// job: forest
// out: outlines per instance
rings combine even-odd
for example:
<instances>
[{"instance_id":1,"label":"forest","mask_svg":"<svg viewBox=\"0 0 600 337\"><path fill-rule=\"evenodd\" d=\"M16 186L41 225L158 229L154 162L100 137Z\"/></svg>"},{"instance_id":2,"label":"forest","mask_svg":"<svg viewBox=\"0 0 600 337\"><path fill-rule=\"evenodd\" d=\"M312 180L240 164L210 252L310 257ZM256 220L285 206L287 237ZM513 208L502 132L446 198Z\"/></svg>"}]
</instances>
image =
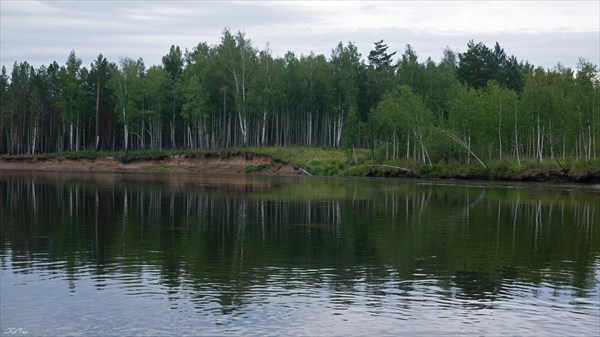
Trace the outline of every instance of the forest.
<instances>
[{"instance_id":1,"label":"forest","mask_svg":"<svg viewBox=\"0 0 600 337\"><path fill-rule=\"evenodd\" d=\"M36 68L24 61L15 62L11 73L3 66L0 82L0 154L30 154L79 151L137 151L179 149L206 149L266 146L291 146L370 149L371 156L378 161L407 159L426 164L453 161L464 163L509 159L519 161L524 159L565 158L588 161L597 159L600 130L600 77L598 66L581 58L575 70L558 64L553 70L538 67L507 54L498 43L491 47L469 40L465 53L457 53L447 47L438 63L429 58L422 62L410 44L399 57L381 40L376 42L365 60L352 42L336 44L329 56L311 54L298 56L289 51L282 57L274 57L269 48L259 49L241 32L234 33L225 28L218 45L199 44L190 51L173 45L162 59L162 64L146 67L142 59L124 58L113 63L100 54L87 68L72 50L63 65L56 62Z\"/></svg>"}]
</instances>

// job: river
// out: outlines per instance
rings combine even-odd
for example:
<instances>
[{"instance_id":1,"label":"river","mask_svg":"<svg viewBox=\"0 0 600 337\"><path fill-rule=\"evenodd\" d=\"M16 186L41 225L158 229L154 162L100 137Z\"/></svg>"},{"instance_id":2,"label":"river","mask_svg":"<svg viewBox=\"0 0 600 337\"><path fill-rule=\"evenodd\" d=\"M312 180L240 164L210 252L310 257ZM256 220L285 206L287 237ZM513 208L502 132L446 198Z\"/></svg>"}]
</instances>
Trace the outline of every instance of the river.
<instances>
[{"instance_id":1,"label":"river","mask_svg":"<svg viewBox=\"0 0 600 337\"><path fill-rule=\"evenodd\" d=\"M326 336L421 335L600 335L600 186L407 180L146 173L76 173L13 171L0 171L0 302L0 328L2 335L59 336L216 335L235 336L294 335Z\"/></svg>"}]
</instances>

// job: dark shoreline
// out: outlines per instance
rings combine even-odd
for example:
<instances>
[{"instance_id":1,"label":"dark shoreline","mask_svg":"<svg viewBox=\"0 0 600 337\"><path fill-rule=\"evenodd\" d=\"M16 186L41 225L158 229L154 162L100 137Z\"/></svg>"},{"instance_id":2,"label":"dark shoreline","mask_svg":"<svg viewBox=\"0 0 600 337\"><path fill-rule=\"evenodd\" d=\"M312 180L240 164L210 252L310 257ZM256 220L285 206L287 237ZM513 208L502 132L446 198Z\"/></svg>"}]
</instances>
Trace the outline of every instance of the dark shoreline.
<instances>
[{"instance_id":1,"label":"dark shoreline","mask_svg":"<svg viewBox=\"0 0 600 337\"><path fill-rule=\"evenodd\" d=\"M244 174L295 175L311 175L305 168L276 157L251 151L239 151L231 152L216 151L193 154L165 155L123 157L103 156L94 157L69 154L69 156L6 156L0 157L0 170L37 170L41 171L60 170L103 172L190 172ZM467 180L562 183L595 184L600 183L600 168L593 168L575 172L558 168L554 169L532 168L516 173L484 168L463 172L440 173L430 172L419 172L405 168L386 165L359 165L351 167L341 174L330 174L325 176L385 177L389 178L420 179L452 179Z\"/></svg>"},{"instance_id":2,"label":"dark shoreline","mask_svg":"<svg viewBox=\"0 0 600 337\"><path fill-rule=\"evenodd\" d=\"M488 169L484 171L476 172L466 172L468 173L457 172L449 174L431 174L421 175L412 171L396 170L392 168L368 173L367 176L372 177L406 178L445 179L471 180L492 181L521 182L538 182L561 183L596 184L600 184L600 169L592 170L586 170L582 172L573 173L560 170L535 168L526 170L520 173L515 173L497 172Z\"/></svg>"}]
</instances>

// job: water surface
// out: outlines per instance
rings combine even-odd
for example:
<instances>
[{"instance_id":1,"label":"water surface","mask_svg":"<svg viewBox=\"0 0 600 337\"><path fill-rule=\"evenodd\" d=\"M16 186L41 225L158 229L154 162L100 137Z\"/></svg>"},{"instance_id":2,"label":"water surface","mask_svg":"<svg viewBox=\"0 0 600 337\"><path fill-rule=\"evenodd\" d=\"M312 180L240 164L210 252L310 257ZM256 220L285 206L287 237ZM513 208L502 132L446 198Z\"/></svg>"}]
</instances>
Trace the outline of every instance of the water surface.
<instances>
[{"instance_id":1,"label":"water surface","mask_svg":"<svg viewBox=\"0 0 600 337\"><path fill-rule=\"evenodd\" d=\"M333 179L288 177L199 175L189 174L43 173L0 171L0 231L1 295L0 327L3 336L15 333L44 336L89 335L348 335L600 335L600 225L600 187L594 186L444 182L373 179Z\"/></svg>"}]
</instances>

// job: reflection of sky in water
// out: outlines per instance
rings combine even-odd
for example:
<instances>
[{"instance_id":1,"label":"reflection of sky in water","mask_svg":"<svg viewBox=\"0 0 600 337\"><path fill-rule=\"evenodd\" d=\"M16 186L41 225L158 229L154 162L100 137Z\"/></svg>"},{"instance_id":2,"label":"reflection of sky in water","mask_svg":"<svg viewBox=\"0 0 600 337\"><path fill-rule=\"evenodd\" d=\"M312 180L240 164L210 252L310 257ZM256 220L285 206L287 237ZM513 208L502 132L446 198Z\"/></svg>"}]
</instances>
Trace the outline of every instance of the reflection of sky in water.
<instances>
[{"instance_id":1,"label":"reflection of sky in water","mask_svg":"<svg viewBox=\"0 0 600 337\"><path fill-rule=\"evenodd\" d=\"M32 335L60 334L77 335L133 335L137 334L166 335L180 334L205 335L377 335L396 334L503 335L537 334L552 335L577 334L592 335L598 331L600 315L600 298L597 284L589 289L575 289L569 286L552 284L552 272L542 272L539 284L510 279L500 282L497 293L483 293L477 298L464 293L452 279L440 279L439 275L416 274L413 280L404 280L390 267L387 276L373 277L366 268L342 271L331 269L309 269L269 267L255 271L261 278L252 280L241 293L237 279L231 279L229 283L215 284L180 273L181 283L176 287L164 286L160 272L152 266L140 265L134 273L119 272L128 266L111 265L112 271L102 275L97 274L94 266L83 266L76 269L75 275L68 275L59 269L47 271L48 263L42 260L33 261L26 267L13 264L9 253L2 257L2 328L22 327ZM343 280L338 272L352 274L353 280ZM600 270L600 264L596 263L596 277ZM54 262L53 266L59 268L62 262ZM575 295L585 291L585 298Z\"/></svg>"}]
</instances>

